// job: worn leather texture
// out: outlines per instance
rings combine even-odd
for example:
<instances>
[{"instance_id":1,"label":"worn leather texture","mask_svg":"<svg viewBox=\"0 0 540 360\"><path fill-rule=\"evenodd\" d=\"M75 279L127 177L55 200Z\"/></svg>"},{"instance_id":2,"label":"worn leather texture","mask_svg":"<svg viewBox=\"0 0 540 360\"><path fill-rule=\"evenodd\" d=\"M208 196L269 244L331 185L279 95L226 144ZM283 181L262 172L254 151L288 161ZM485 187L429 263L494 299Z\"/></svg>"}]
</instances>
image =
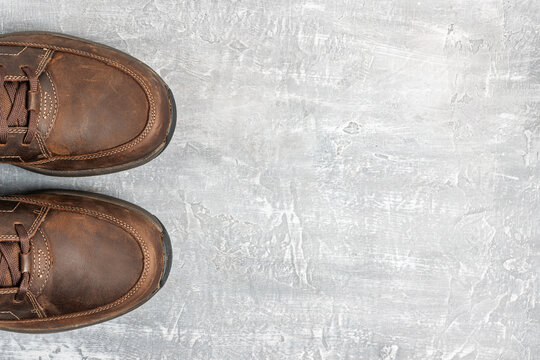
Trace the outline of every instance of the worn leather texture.
<instances>
[{"instance_id":1,"label":"worn leather texture","mask_svg":"<svg viewBox=\"0 0 540 360\"><path fill-rule=\"evenodd\" d=\"M162 241L163 230L158 222L134 206L127 205L115 199L77 193L46 192L20 196L0 197L0 241L5 242L19 241L13 226L17 223L23 224L31 237L30 250L31 265L29 289L22 303L13 300L18 287L0 288L0 329L29 332L49 332L76 328L104 321L128 312L146 301L159 289L165 262L165 252Z\"/></svg>"},{"instance_id":2,"label":"worn leather texture","mask_svg":"<svg viewBox=\"0 0 540 360\"><path fill-rule=\"evenodd\" d=\"M109 169L115 170L135 165L150 157L165 146L172 119L172 106L167 86L159 76L147 66L132 57L113 48L65 35L39 32L26 32L0 35L0 63L6 70L5 81L28 81L20 66L30 66L40 78L38 132L30 145L23 144L21 139L26 131L23 127L9 127L8 145L0 145L0 162L5 162L44 172L51 171L58 175L65 173L71 175L88 175Z\"/></svg>"}]
</instances>

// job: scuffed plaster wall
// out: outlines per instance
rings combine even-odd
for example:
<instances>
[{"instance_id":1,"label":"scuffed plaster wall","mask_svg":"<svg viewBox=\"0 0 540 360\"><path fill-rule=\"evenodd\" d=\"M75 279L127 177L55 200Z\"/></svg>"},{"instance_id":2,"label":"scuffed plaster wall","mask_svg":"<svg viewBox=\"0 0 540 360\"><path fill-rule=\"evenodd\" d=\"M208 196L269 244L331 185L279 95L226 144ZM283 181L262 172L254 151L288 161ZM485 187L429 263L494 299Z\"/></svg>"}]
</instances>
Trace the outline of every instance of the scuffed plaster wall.
<instances>
[{"instance_id":1,"label":"scuffed plaster wall","mask_svg":"<svg viewBox=\"0 0 540 360\"><path fill-rule=\"evenodd\" d=\"M167 80L176 95L180 120L172 145L160 158L143 167L114 175L80 179L48 178L1 164L0 190L11 193L54 187L96 191L132 201L159 215L173 237L175 264L167 287L143 308L111 322L74 332L51 335L0 334L0 359L223 359L540 360L539 270L540 266L540 83L540 2L533 0L334 0L320 1L206 0L26 1L2 0L0 11L0 32L41 29L69 33L122 49L151 65Z\"/></svg>"}]
</instances>

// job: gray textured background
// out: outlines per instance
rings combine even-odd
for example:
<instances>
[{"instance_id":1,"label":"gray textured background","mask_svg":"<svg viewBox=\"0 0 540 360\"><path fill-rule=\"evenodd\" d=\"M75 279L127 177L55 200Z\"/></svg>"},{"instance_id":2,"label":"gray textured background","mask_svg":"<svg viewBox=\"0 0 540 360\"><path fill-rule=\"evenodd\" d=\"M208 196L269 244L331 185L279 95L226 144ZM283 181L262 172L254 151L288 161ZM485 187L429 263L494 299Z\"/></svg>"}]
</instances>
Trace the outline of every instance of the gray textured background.
<instances>
[{"instance_id":1,"label":"gray textured background","mask_svg":"<svg viewBox=\"0 0 540 360\"><path fill-rule=\"evenodd\" d=\"M5 165L1 166L0 188L4 193L55 187L88 190L112 195L137 203L159 216L172 234L176 261L167 287L144 307L112 322L74 332L51 335L0 334L0 358L13 359L230 359L523 360L540 359L540 118L540 3L536 0L327 0L274 1L252 0L222 1L122 0L110 1L1 0L0 32L41 29L64 32L117 47L150 64L171 86L178 102L179 126L171 146L160 158L143 167L114 175L82 179L47 178Z\"/></svg>"}]
</instances>

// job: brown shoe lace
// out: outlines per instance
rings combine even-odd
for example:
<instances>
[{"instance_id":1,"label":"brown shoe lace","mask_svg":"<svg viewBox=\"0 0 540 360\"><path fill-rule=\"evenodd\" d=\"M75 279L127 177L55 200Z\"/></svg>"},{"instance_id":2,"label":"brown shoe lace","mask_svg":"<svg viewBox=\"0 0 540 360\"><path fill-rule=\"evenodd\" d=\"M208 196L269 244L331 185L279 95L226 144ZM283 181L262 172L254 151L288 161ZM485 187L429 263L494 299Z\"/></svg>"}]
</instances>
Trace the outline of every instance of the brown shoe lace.
<instances>
[{"instance_id":1,"label":"brown shoe lace","mask_svg":"<svg viewBox=\"0 0 540 360\"><path fill-rule=\"evenodd\" d=\"M30 275L30 237L23 224L15 224L15 229L19 238L19 242L4 241L0 242L0 287L12 287L18 284L18 290L14 299L21 302L26 295L29 287ZM10 276L7 277L8 271Z\"/></svg>"},{"instance_id":2,"label":"brown shoe lace","mask_svg":"<svg viewBox=\"0 0 540 360\"><path fill-rule=\"evenodd\" d=\"M17 82L5 81L6 72L5 67L0 64L0 145L7 143L8 137L9 127L26 127L27 129L23 142L25 144L30 144L33 140L37 131L37 124L39 109L39 82L36 73L28 66L21 67L22 71L28 76L28 82ZM26 114L29 113L28 120Z\"/></svg>"}]
</instances>

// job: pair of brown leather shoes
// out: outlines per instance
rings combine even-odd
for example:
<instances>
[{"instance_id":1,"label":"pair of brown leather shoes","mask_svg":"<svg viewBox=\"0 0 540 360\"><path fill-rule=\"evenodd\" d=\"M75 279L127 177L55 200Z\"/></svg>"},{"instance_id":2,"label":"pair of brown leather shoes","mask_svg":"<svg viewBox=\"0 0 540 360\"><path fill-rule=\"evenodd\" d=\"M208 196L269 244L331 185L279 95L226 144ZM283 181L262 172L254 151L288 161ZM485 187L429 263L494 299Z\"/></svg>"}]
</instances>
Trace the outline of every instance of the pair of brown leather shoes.
<instances>
[{"instance_id":1,"label":"pair of brown leather shoes","mask_svg":"<svg viewBox=\"0 0 540 360\"><path fill-rule=\"evenodd\" d=\"M147 66L130 56L112 48L66 35L38 32L25 32L0 35L0 162L16 165L42 174L60 176L84 176L111 173L144 164L159 155L169 143L175 128L176 110L172 93L160 77ZM0 197L0 329L27 332L49 332L73 329L108 320L134 309L149 299L164 285L171 267L172 255L170 241L166 231L158 219L139 207L117 199L89 193L61 191L45 191L25 195Z\"/></svg>"}]
</instances>

